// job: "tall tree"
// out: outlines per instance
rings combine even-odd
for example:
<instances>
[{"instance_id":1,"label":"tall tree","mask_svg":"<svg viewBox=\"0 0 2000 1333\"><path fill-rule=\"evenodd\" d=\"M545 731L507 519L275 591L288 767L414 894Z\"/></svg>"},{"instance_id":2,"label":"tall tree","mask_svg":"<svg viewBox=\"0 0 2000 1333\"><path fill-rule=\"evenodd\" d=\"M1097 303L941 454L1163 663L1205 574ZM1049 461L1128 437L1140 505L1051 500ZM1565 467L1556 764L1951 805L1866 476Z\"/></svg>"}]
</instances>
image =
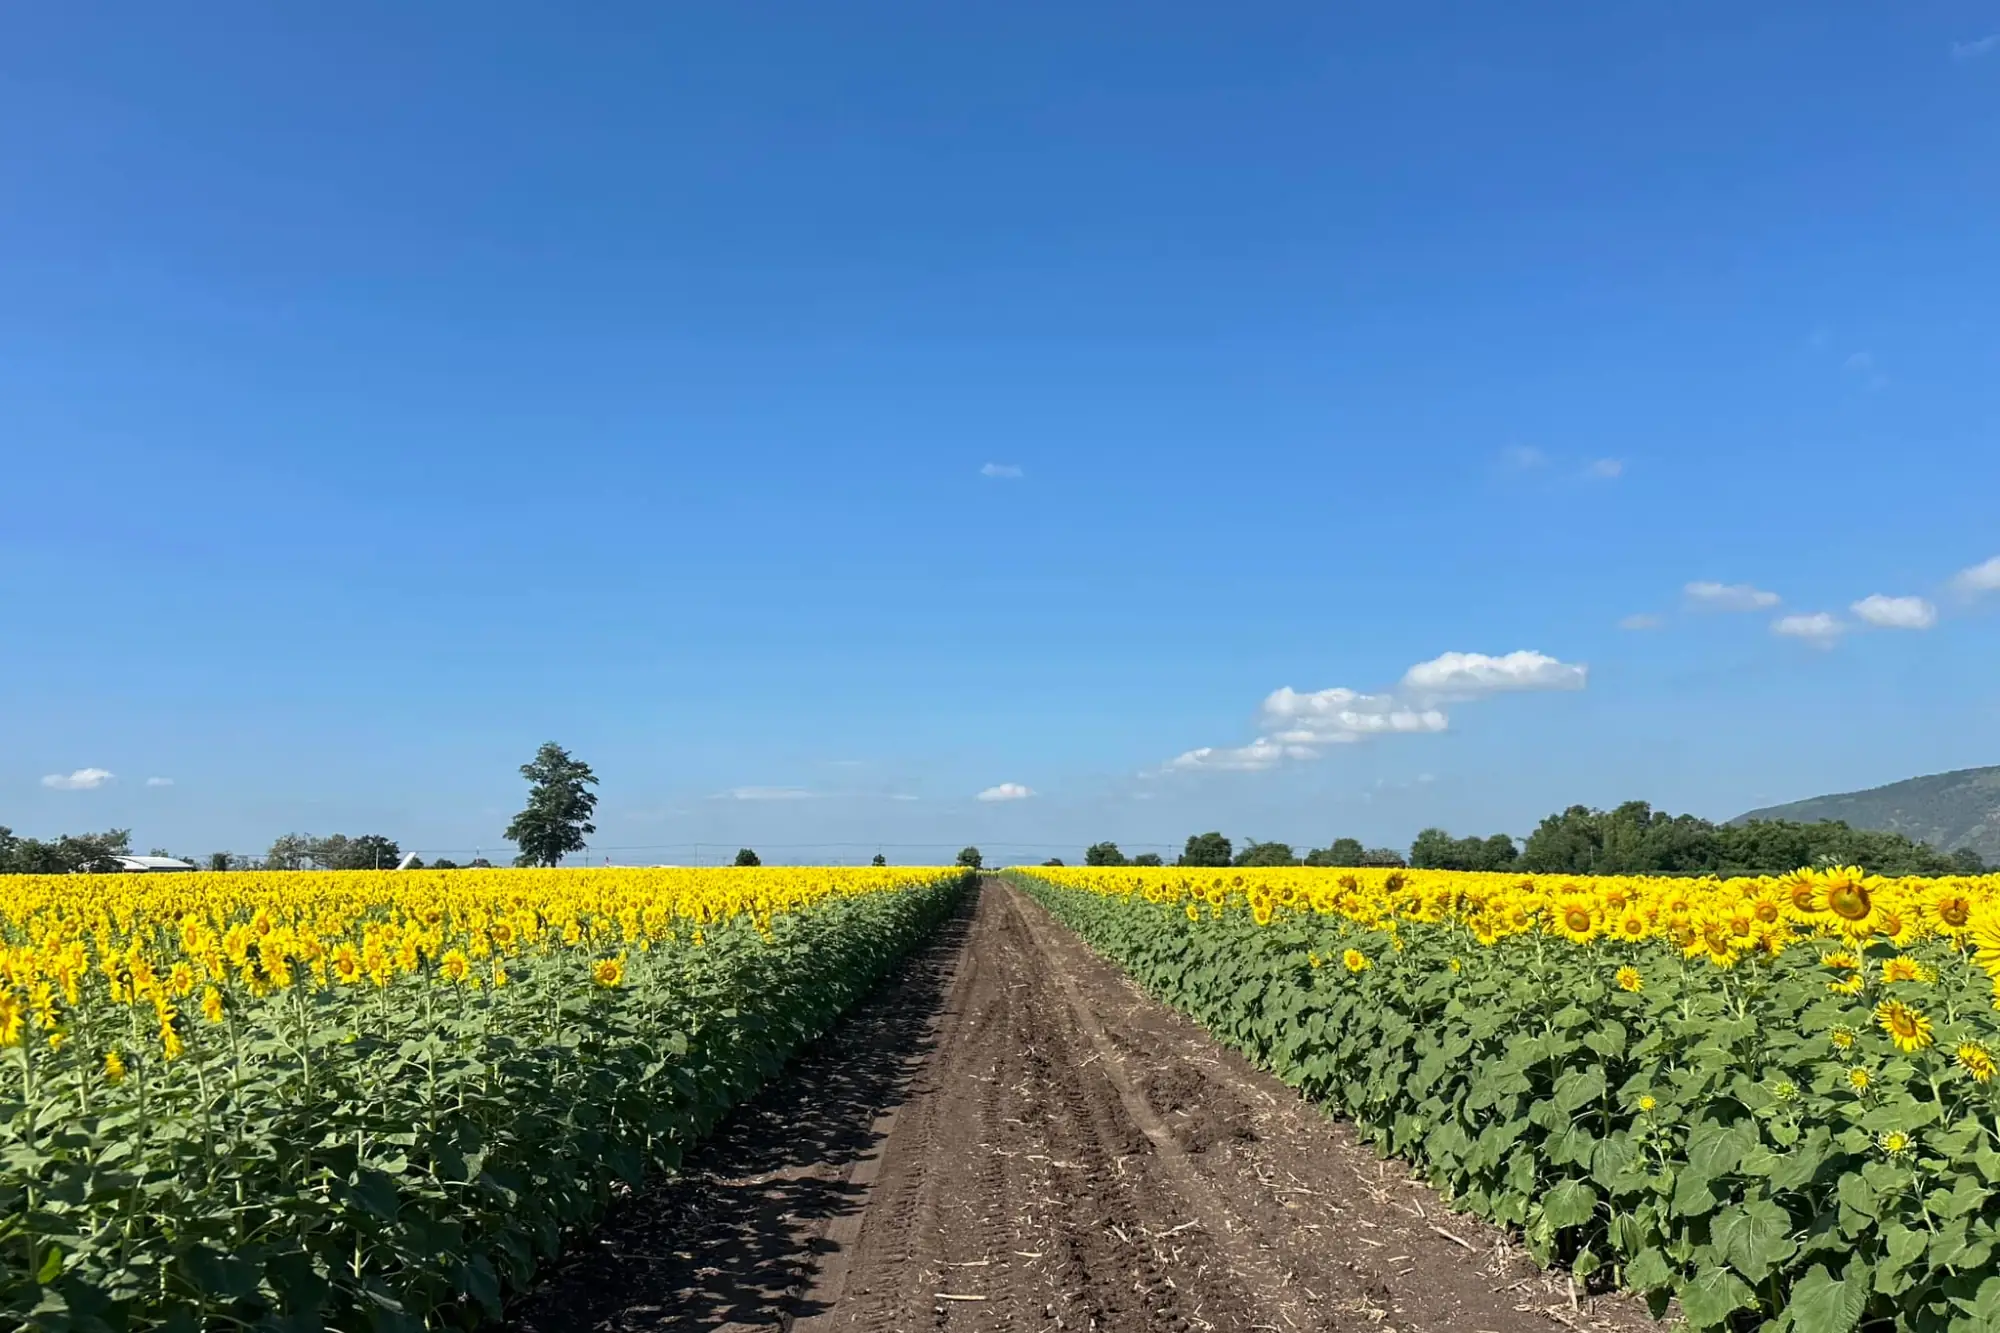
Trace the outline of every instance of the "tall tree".
<instances>
[{"instance_id":1,"label":"tall tree","mask_svg":"<svg viewBox=\"0 0 2000 1333\"><path fill-rule=\"evenodd\" d=\"M1239 867L1274 867L1295 866L1300 864L1290 845L1280 842L1261 842L1251 838L1241 852L1235 855L1232 862Z\"/></svg>"},{"instance_id":2,"label":"tall tree","mask_svg":"<svg viewBox=\"0 0 2000 1333\"><path fill-rule=\"evenodd\" d=\"M310 834L288 833L275 839L265 857L265 869L297 871L306 868L312 861L316 840Z\"/></svg>"},{"instance_id":3,"label":"tall tree","mask_svg":"<svg viewBox=\"0 0 2000 1333\"><path fill-rule=\"evenodd\" d=\"M1329 847L1312 850L1304 860L1305 865L1319 867L1357 867L1362 865L1366 850L1358 839L1345 837L1334 839Z\"/></svg>"},{"instance_id":4,"label":"tall tree","mask_svg":"<svg viewBox=\"0 0 2000 1333\"><path fill-rule=\"evenodd\" d=\"M739 867L755 867L761 865L761 859L754 850L747 848L742 848L736 853L733 864Z\"/></svg>"},{"instance_id":5,"label":"tall tree","mask_svg":"<svg viewBox=\"0 0 2000 1333\"><path fill-rule=\"evenodd\" d=\"M1114 842L1104 841L1092 845L1086 849L1084 860L1085 866L1121 866L1127 864L1127 859Z\"/></svg>"},{"instance_id":6,"label":"tall tree","mask_svg":"<svg viewBox=\"0 0 2000 1333\"><path fill-rule=\"evenodd\" d=\"M589 789L599 782L587 764L575 759L553 741L540 746L534 759L519 769L531 785L527 804L509 825L504 835L521 849L515 863L520 866L555 866L568 854L582 850L596 826L591 822L598 796Z\"/></svg>"},{"instance_id":7,"label":"tall tree","mask_svg":"<svg viewBox=\"0 0 2000 1333\"><path fill-rule=\"evenodd\" d=\"M1230 865L1232 856L1232 845L1229 839L1220 833L1212 832L1192 835L1188 838L1178 864L1187 867L1226 867Z\"/></svg>"},{"instance_id":8,"label":"tall tree","mask_svg":"<svg viewBox=\"0 0 2000 1333\"><path fill-rule=\"evenodd\" d=\"M870 864L877 867L883 867L887 866L886 857L883 853L878 852L873 857Z\"/></svg>"},{"instance_id":9,"label":"tall tree","mask_svg":"<svg viewBox=\"0 0 2000 1333\"><path fill-rule=\"evenodd\" d=\"M1131 858L1131 865L1138 867L1158 867L1163 865L1163 858L1160 853L1151 852L1139 853Z\"/></svg>"},{"instance_id":10,"label":"tall tree","mask_svg":"<svg viewBox=\"0 0 2000 1333\"><path fill-rule=\"evenodd\" d=\"M958 853L956 860L956 864L961 867L977 870L983 868L983 855L976 846L967 846Z\"/></svg>"}]
</instances>

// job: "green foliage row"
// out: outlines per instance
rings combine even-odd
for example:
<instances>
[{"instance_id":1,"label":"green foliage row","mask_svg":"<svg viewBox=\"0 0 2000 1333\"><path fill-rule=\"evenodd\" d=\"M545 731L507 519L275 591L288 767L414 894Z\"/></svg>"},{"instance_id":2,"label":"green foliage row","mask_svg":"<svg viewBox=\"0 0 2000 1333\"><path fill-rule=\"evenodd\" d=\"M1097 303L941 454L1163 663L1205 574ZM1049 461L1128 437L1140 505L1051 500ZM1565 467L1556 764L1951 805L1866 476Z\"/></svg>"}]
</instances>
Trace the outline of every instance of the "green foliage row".
<instances>
[{"instance_id":1,"label":"green foliage row","mask_svg":"<svg viewBox=\"0 0 2000 1333\"><path fill-rule=\"evenodd\" d=\"M1676 1297L1690 1325L1778 1333L1849 1333L1861 1327L1910 1333L2000 1333L2000 1082L1979 1084L1950 1060L1956 1040L1993 1042L1997 1027L1985 977L1936 939L1917 949L1939 973L1935 986L1897 986L1936 1018L1938 1046L1905 1055L1870 1021L1875 995L1832 995L1813 948L1728 970L1686 960L1660 941L1576 947L1550 935L1515 936L1485 949L1457 925L1401 926L1401 942L1340 917L1284 912L1262 928L1240 907L1191 921L1179 906L1061 887L1024 872L1019 884L1137 982L1317 1101L1353 1120L1381 1152L1414 1162L1455 1205L1518 1231L1540 1262L1565 1265L1586 1282L1644 1291L1660 1313ZM1640 971L1644 989L1627 992L1613 976L1627 962ZM1883 942L1864 955L1873 968L1894 949ZM1350 947L1368 960L1358 972L1342 962Z\"/></svg>"},{"instance_id":2,"label":"green foliage row","mask_svg":"<svg viewBox=\"0 0 2000 1333\"><path fill-rule=\"evenodd\" d=\"M812 909L776 917L764 935L746 917L706 927L705 938L629 955L620 985L595 987L571 955L512 961L506 987L451 985L421 978L317 993L298 985L265 1009L244 1018L235 1059L140 1063L114 1088L87 1075L74 1087L9 1085L0 1115L0 1324L64 1333L227 1328L306 1333L330 1329L400 1333L501 1315L503 1298L600 1217L614 1192L675 1168L685 1150L931 933L970 881L955 875L915 889L833 897Z\"/></svg>"}]
</instances>

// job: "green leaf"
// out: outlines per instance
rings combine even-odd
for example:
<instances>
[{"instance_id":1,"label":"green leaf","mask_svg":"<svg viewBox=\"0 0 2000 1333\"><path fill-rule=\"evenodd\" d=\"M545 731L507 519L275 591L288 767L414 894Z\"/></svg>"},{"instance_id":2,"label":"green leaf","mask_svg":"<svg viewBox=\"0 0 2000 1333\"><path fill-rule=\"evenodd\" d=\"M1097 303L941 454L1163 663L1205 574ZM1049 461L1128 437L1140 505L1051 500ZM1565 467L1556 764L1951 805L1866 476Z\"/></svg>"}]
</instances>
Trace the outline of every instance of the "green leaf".
<instances>
[{"instance_id":1,"label":"green leaf","mask_svg":"<svg viewBox=\"0 0 2000 1333\"><path fill-rule=\"evenodd\" d=\"M1605 1093L1606 1083L1602 1069L1596 1066L1564 1074L1555 1084L1552 1095L1554 1106L1565 1113L1573 1113L1601 1097Z\"/></svg>"},{"instance_id":2,"label":"green leaf","mask_svg":"<svg viewBox=\"0 0 2000 1333\"><path fill-rule=\"evenodd\" d=\"M1723 1323L1734 1311L1753 1305L1755 1298L1752 1288L1729 1269L1717 1266L1705 1267L1693 1280L1681 1284L1677 1293L1690 1325L1697 1328L1709 1328Z\"/></svg>"},{"instance_id":3,"label":"green leaf","mask_svg":"<svg viewBox=\"0 0 2000 1333\"><path fill-rule=\"evenodd\" d=\"M1791 1239L1792 1219L1786 1211L1768 1200L1757 1200L1743 1205L1728 1208L1712 1217L1710 1228L1711 1241L1722 1258L1752 1282L1761 1281L1772 1268L1796 1251L1796 1243Z\"/></svg>"},{"instance_id":4,"label":"green leaf","mask_svg":"<svg viewBox=\"0 0 2000 1333\"><path fill-rule=\"evenodd\" d=\"M1597 1201L1596 1191L1586 1182L1580 1179L1571 1179L1558 1184L1545 1195L1542 1200L1544 1216L1551 1225L1558 1228L1581 1225L1592 1217Z\"/></svg>"},{"instance_id":5,"label":"green leaf","mask_svg":"<svg viewBox=\"0 0 2000 1333\"><path fill-rule=\"evenodd\" d=\"M1825 1265L1815 1264L1793 1285L1785 1316L1785 1327L1792 1333L1851 1333L1859 1324L1866 1303L1867 1286L1852 1280L1857 1274L1850 1271L1847 1280L1835 1279ZM1851 1268L1864 1267L1855 1263Z\"/></svg>"},{"instance_id":6,"label":"green leaf","mask_svg":"<svg viewBox=\"0 0 2000 1333\"><path fill-rule=\"evenodd\" d=\"M1663 1251L1656 1247L1649 1247L1634 1256L1626 1266L1625 1279L1627 1285L1641 1292L1667 1287L1674 1281L1676 1271L1669 1263Z\"/></svg>"}]
</instances>

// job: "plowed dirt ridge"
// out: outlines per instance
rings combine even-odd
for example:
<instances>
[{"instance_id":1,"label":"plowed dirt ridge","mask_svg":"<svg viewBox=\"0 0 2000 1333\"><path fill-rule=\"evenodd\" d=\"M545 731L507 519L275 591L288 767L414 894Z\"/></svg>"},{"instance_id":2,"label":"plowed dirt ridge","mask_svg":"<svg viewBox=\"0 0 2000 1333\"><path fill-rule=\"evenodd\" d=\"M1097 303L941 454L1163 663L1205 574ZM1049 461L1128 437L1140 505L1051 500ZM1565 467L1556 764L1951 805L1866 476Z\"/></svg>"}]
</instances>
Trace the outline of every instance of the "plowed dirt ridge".
<instances>
[{"instance_id":1,"label":"plowed dirt ridge","mask_svg":"<svg viewBox=\"0 0 2000 1333\"><path fill-rule=\"evenodd\" d=\"M519 1333L642 1329L941 1330L1357 1330L1441 1333L1659 1329L1635 1301L1578 1296L1563 1277L1543 1274L1497 1230L1444 1209L1436 1195L1285 1088L1147 997L1008 884L987 879L932 947L722 1128L673 1182L621 1201L604 1230L523 1302L513 1321Z\"/></svg>"}]
</instances>

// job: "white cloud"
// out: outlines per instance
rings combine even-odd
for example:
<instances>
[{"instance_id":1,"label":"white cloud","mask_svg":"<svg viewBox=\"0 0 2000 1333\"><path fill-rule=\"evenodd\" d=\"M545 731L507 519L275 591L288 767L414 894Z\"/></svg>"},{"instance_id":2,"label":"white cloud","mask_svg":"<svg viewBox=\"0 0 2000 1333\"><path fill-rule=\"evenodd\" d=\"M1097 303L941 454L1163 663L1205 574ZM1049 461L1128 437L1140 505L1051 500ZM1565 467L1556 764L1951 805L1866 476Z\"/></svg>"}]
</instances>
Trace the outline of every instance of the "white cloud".
<instances>
[{"instance_id":1,"label":"white cloud","mask_svg":"<svg viewBox=\"0 0 2000 1333\"><path fill-rule=\"evenodd\" d=\"M148 777L144 784L150 788L157 788L170 787L174 785L174 780L169 777Z\"/></svg>"},{"instance_id":2,"label":"white cloud","mask_svg":"<svg viewBox=\"0 0 2000 1333\"><path fill-rule=\"evenodd\" d=\"M770 801L814 799L817 794L805 788L781 786L738 786L716 794L710 799L725 799L743 801Z\"/></svg>"},{"instance_id":3,"label":"white cloud","mask_svg":"<svg viewBox=\"0 0 2000 1333\"><path fill-rule=\"evenodd\" d=\"M1773 632L1784 636L1793 637L1822 648L1831 647L1845 631L1847 627L1833 615L1823 612L1793 614L1781 617L1772 624Z\"/></svg>"},{"instance_id":4,"label":"white cloud","mask_svg":"<svg viewBox=\"0 0 2000 1333\"><path fill-rule=\"evenodd\" d=\"M1019 465L988 462L979 470L982 476L995 479L1021 479L1025 473Z\"/></svg>"},{"instance_id":5,"label":"white cloud","mask_svg":"<svg viewBox=\"0 0 2000 1333\"><path fill-rule=\"evenodd\" d=\"M1396 692L1366 693L1341 686L1303 693L1286 685L1266 696L1258 713L1264 732L1248 745L1233 747L1206 746L1184 752L1164 766L1161 772L1218 771L1258 771L1273 768L1285 761L1317 759L1325 746L1357 743L1378 736L1438 733L1450 728L1449 716L1436 704L1451 701L1469 701L1503 692L1583 689L1587 680L1587 667L1565 663L1537 652L1523 650L1499 656L1451 652L1409 668Z\"/></svg>"},{"instance_id":6,"label":"white cloud","mask_svg":"<svg viewBox=\"0 0 2000 1333\"><path fill-rule=\"evenodd\" d=\"M1952 581L1953 587L1961 593L1974 596L1989 592L2000 591L2000 556L1996 556L1981 563L1960 571Z\"/></svg>"},{"instance_id":7,"label":"white cloud","mask_svg":"<svg viewBox=\"0 0 2000 1333\"><path fill-rule=\"evenodd\" d=\"M1743 612L1765 609L1775 606L1781 601L1780 595L1745 584L1728 585L1710 581L1695 581L1685 585L1684 591L1689 600L1705 608L1722 611Z\"/></svg>"},{"instance_id":8,"label":"white cloud","mask_svg":"<svg viewBox=\"0 0 2000 1333\"><path fill-rule=\"evenodd\" d=\"M1222 748L1206 746L1185 752L1170 762L1166 767L1176 771L1212 770L1217 771L1259 771L1273 767L1286 758L1304 759L1316 757L1316 752L1304 746L1292 745L1261 737L1247 746Z\"/></svg>"},{"instance_id":9,"label":"white cloud","mask_svg":"<svg viewBox=\"0 0 2000 1333\"><path fill-rule=\"evenodd\" d=\"M1586 476L1599 479L1615 479L1621 476L1624 470L1623 460L1608 458L1594 460L1585 468Z\"/></svg>"},{"instance_id":10,"label":"white cloud","mask_svg":"<svg viewBox=\"0 0 2000 1333\"><path fill-rule=\"evenodd\" d=\"M1035 795L1032 789L1024 785L1011 782L1005 782L979 792L976 799L983 802L1004 802L1028 799Z\"/></svg>"},{"instance_id":11,"label":"white cloud","mask_svg":"<svg viewBox=\"0 0 2000 1333\"><path fill-rule=\"evenodd\" d=\"M1530 470L1546 466L1549 460L1546 454L1540 449L1530 446L1513 445L1502 450L1502 459L1505 465L1516 470Z\"/></svg>"},{"instance_id":12,"label":"white cloud","mask_svg":"<svg viewBox=\"0 0 2000 1333\"><path fill-rule=\"evenodd\" d=\"M1850 609L1861 620L1876 627L1911 630L1929 629L1937 622L1936 607L1923 598L1916 596L1891 597L1880 594L1873 594L1852 604Z\"/></svg>"},{"instance_id":13,"label":"white cloud","mask_svg":"<svg viewBox=\"0 0 2000 1333\"><path fill-rule=\"evenodd\" d=\"M1844 363L1844 368L1850 372L1865 373L1874 369L1874 359L1872 353L1865 351L1859 351L1848 356Z\"/></svg>"},{"instance_id":14,"label":"white cloud","mask_svg":"<svg viewBox=\"0 0 2000 1333\"><path fill-rule=\"evenodd\" d=\"M1655 613L1636 613L1622 618L1618 623L1620 628L1629 631L1644 631L1660 629L1665 625L1665 618Z\"/></svg>"},{"instance_id":15,"label":"white cloud","mask_svg":"<svg viewBox=\"0 0 2000 1333\"><path fill-rule=\"evenodd\" d=\"M45 776L40 780L43 786L59 790L93 790L101 787L114 778L114 774L102 768L90 767L76 770L66 775L54 774Z\"/></svg>"},{"instance_id":16,"label":"white cloud","mask_svg":"<svg viewBox=\"0 0 2000 1333\"><path fill-rule=\"evenodd\" d=\"M1259 742L1274 741L1279 747L1352 743L1379 734L1438 732L1448 728L1447 715L1433 708L1415 708L1389 695L1369 695L1339 686L1311 693L1299 693L1287 685L1266 697L1261 710L1264 721L1274 729L1275 735Z\"/></svg>"},{"instance_id":17,"label":"white cloud","mask_svg":"<svg viewBox=\"0 0 2000 1333\"><path fill-rule=\"evenodd\" d=\"M1469 699L1500 692L1554 690L1581 690L1587 685L1587 666L1568 664L1535 651L1521 650L1496 657L1478 653L1449 652L1410 668L1402 679L1405 690L1428 697Z\"/></svg>"},{"instance_id":18,"label":"white cloud","mask_svg":"<svg viewBox=\"0 0 2000 1333\"><path fill-rule=\"evenodd\" d=\"M1974 40L1953 42L1951 53L1954 60L1961 61L1973 60L2000 50L2000 31Z\"/></svg>"}]
</instances>

